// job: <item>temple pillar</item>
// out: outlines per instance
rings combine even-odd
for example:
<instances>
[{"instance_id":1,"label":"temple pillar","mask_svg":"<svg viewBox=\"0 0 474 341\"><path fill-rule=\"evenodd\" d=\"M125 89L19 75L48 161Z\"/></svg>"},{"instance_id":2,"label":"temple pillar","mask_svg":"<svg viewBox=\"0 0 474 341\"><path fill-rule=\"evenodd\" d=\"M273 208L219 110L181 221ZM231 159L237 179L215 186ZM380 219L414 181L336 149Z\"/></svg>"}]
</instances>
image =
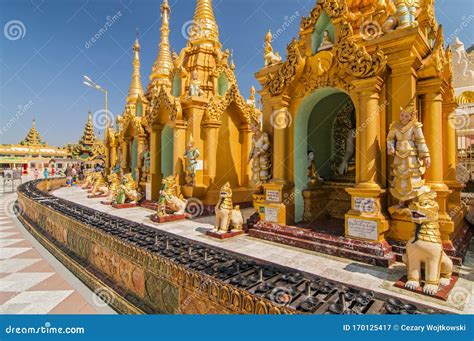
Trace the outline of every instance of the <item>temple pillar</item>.
<instances>
[{"instance_id":1,"label":"temple pillar","mask_svg":"<svg viewBox=\"0 0 474 341\"><path fill-rule=\"evenodd\" d=\"M146 135L144 134L139 134L137 142L138 142L137 147L137 160L135 172L137 179L137 183L141 183L142 178L143 174L142 175L143 161L143 155L146 137Z\"/></svg>"},{"instance_id":2,"label":"temple pillar","mask_svg":"<svg viewBox=\"0 0 474 341\"><path fill-rule=\"evenodd\" d=\"M414 64L417 63L417 58L411 55L411 46L408 51L404 51L400 53L395 53L389 57L388 64L391 70L391 97L386 99L390 102L390 107L389 116L387 120L390 125L393 122L398 121L401 108L405 108L416 95L417 76Z\"/></svg>"},{"instance_id":3,"label":"temple pillar","mask_svg":"<svg viewBox=\"0 0 474 341\"><path fill-rule=\"evenodd\" d=\"M152 130L150 140L150 176L151 180L150 187L151 185L150 194L150 200L154 201L159 199L159 192L161 188L162 175L161 158L161 137L163 126L156 124L152 125Z\"/></svg>"},{"instance_id":4,"label":"temple pillar","mask_svg":"<svg viewBox=\"0 0 474 341\"><path fill-rule=\"evenodd\" d=\"M455 110L457 107L457 103L453 101L448 102L443 102L442 108L443 112L443 136L444 146L443 150L444 172L444 182L452 192L450 196L449 205L453 207L460 205L461 199L461 191L464 187L464 185L458 182L456 177L457 155L457 140L455 126L456 128L455 115Z\"/></svg>"},{"instance_id":5,"label":"temple pillar","mask_svg":"<svg viewBox=\"0 0 474 341\"><path fill-rule=\"evenodd\" d=\"M217 156L218 134L221 122L217 121L207 121L203 123L205 138L204 145L205 159L203 181L205 186L212 187L214 183L216 175L217 163Z\"/></svg>"},{"instance_id":6,"label":"temple pillar","mask_svg":"<svg viewBox=\"0 0 474 341\"><path fill-rule=\"evenodd\" d=\"M385 194L385 190L380 186L381 174L381 153L385 152L384 137L380 136L380 106L379 102L383 81L379 76L365 79L360 79L353 81L353 92L350 96L357 101L356 106L357 110L356 115L356 187L345 189L351 196L351 210L345 215L345 236L376 242L383 242L385 238L384 234L388 229L388 222L383 212L382 206Z\"/></svg>"},{"instance_id":7,"label":"temple pillar","mask_svg":"<svg viewBox=\"0 0 474 341\"><path fill-rule=\"evenodd\" d=\"M295 209L294 200L289 198L294 198L294 187L288 178L288 170L287 170L289 150L289 129L292 128L291 124L292 118L289 110L289 106L291 98L286 95L276 97L268 98L268 105L272 111L264 115L264 126L266 121L272 129L270 136L272 136L272 150L273 154L272 163L272 180L262 185L263 189L263 194L258 192L258 197L254 196L254 205L261 214L262 220L279 224L290 225L295 222L294 211Z\"/></svg>"},{"instance_id":8,"label":"temple pillar","mask_svg":"<svg viewBox=\"0 0 474 341\"><path fill-rule=\"evenodd\" d=\"M427 170L425 174L425 181L437 194L437 200L439 207L439 216L441 236L443 241L449 241L449 236L454 230L454 224L448 213L448 208L449 196L451 192L447 185L444 182L444 173L443 148L448 148L443 144L449 142L443 139L443 123L442 100L442 81L439 79L428 79L419 82L418 90L422 100L421 106L422 110L421 116L422 116L423 129L427 145L430 152L431 165Z\"/></svg>"},{"instance_id":9,"label":"temple pillar","mask_svg":"<svg viewBox=\"0 0 474 341\"><path fill-rule=\"evenodd\" d=\"M249 124L243 124L240 128L239 133L240 131L240 138L242 142L241 145L241 160L242 158L241 167L241 187L250 187L250 181L251 173L250 164L248 161L248 159L252 145L252 138L251 129Z\"/></svg>"},{"instance_id":10,"label":"temple pillar","mask_svg":"<svg viewBox=\"0 0 474 341\"><path fill-rule=\"evenodd\" d=\"M110 170L111 166L110 167L111 162L110 157L110 150L111 150L108 145L107 147L106 145L105 150L105 173L106 175L110 174Z\"/></svg>"},{"instance_id":11,"label":"temple pillar","mask_svg":"<svg viewBox=\"0 0 474 341\"><path fill-rule=\"evenodd\" d=\"M109 165L111 169L112 168L115 167L117 160L117 145L116 143L112 143L109 148L109 155L110 161Z\"/></svg>"},{"instance_id":12,"label":"temple pillar","mask_svg":"<svg viewBox=\"0 0 474 341\"><path fill-rule=\"evenodd\" d=\"M182 120L176 120L174 125L173 146L173 174L178 177L178 184L183 185L185 182L184 176L185 170L185 165L184 156L186 148L186 133L187 125L186 121Z\"/></svg>"}]
</instances>

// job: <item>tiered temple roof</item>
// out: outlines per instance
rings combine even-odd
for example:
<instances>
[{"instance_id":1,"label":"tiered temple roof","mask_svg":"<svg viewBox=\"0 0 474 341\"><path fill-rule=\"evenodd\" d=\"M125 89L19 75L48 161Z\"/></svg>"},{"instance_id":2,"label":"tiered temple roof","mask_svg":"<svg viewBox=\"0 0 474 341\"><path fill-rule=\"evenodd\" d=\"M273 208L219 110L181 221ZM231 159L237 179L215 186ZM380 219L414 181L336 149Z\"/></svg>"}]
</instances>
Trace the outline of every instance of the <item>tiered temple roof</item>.
<instances>
[{"instance_id":1,"label":"tiered temple roof","mask_svg":"<svg viewBox=\"0 0 474 341\"><path fill-rule=\"evenodd\" d=\"M26 137L20 142L21 145L30 146L35 146L46 145L46 144L42 139L40 133L36 130L36 126L35 119L33 119L32 126Z\"/></svg>"}]
</instances>

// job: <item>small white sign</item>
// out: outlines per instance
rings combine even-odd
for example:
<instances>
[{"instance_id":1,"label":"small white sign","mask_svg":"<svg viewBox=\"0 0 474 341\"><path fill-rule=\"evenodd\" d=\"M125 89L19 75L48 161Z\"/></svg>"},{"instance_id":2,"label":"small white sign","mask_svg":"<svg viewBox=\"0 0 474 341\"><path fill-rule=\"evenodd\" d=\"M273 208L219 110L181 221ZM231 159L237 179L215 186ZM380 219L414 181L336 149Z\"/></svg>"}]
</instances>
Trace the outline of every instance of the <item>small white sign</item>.
<instances>
[{"instance_id":1,"label":"small white sign","mask_svg":"<svg viewBox=\"0 0 474 341\"><path fill-rule=\"evenodd\" d=\"M354 218L348 218L348 236L355 237L370 240L378 240L378 226L377 222L369 220L358 219Z\"/></svg>"},{"instance_id":2,"label":"small white sign","mask_svg":"<svg viewBox=\"0 0 474 341\"><path fill-rule=\"evenodd\" d=\"M203 164L203 160L197 160L196 169L198 171L203 170L204 168Z\"/></svg>"},{"instance_id":3,"label":"small white sign","mask_svg":"<svg viewBox=\"0 0 474 341\"><path fill-rule=\"evenodd\" d=\"M266 190L266 201L278 203L280 202L280 192L277 190Z\"/></svg>"},{"instance_id":4,"label":"small white sign","mask_svg":"<svg viewBox=\"0 0 474 341\"><path fill-rule=\"evenodd\" d=\"M278 210L277 208L269 207L265 207L265 221L270 222L277 223L278 221Z\"/></svg>"},{"instance_id":5,"label":"small white sign","mask_svg":"<svg viewBox=\"0 0 474 341\"><path fill-rule=\"evenodd\" d=\"M147 182L146 184L145 191L145 196L146 200L151 201L151 183Z\"/></svg>"},{"instance_id":6,"label":"small white sign","mask_svg":"<svg viewBox=\"0 0 474 341\"><path fill-rule=\"evenodd\" d=\"M360 212L375 213L375 200L374 198L360 197L354 197L354 209Z\"/></svg>"}]
</instances>

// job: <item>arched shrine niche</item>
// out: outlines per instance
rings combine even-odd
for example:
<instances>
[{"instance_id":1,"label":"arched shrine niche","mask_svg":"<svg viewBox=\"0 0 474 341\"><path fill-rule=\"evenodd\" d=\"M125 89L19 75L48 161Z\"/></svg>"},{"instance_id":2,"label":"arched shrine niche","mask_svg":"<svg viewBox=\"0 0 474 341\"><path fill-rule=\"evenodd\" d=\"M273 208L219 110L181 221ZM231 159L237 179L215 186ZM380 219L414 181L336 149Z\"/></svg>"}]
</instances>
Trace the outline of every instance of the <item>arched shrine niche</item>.
<instances>
[{"instance_id":1,"label":"arched shrine niche","mask_svg":"<svg viewBox=\"0 0 474 341\"><path fill-rule=\"evenodd\" d=\"M321 88L306 97L297 111L294 136L295 136L295 157L294 161L295 189L295 217L297 222L309 222L319 219L342 219L350 206L350 198L344 189L355 182L355 113L351 98L344 92L336 88ZM317 176L325 181L312 181L310 171L311 165L317 172ZM322 197L335 194L340 195L340 200L332 199L330 203ZM309 153L313 153L314 157L312 163L309 157Z\"/></svg>"}]
</instances>

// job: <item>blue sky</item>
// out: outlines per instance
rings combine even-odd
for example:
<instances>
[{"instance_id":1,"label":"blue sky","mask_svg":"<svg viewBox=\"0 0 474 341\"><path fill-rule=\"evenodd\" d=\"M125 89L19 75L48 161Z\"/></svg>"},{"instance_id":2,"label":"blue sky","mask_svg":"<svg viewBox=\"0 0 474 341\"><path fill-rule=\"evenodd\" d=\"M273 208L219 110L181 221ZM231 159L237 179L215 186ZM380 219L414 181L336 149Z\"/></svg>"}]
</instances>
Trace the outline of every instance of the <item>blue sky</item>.
<instances>
[{"instance_id":1,"label":"blue sky","mask_svg":"<svg viewBox=\"0 0 474 341\"><path fill-rule=\"evenodd\" d=\"M87 74L98 83L109 90L109 110L116 115L123 111L131 76L132 47L137 28L140 36L142 84L146 87L151 67L156 56L159 37L161 0L0 0L0 28L4 28L0 38L0 143L17 143L25 136L31 125L31 119L36 118L38 129L49 144L60 145L77 141L81 135L89 110L94 112L103 108L103 95L82 85L82 75ZM214 0L214 10L224 48L233 49L237 77L242 93L247 96L251 85L258 85L253 74L263 66L262 49L264 36L269 27L274 31L285 26L285 32L274 41L274 48L284 56L287 44L297 35L301 15L307 15L316 1L311 0ZM467 48L474 42L474 19L474 2L470 0L436 0L436 14L439 22L444 25L446 39L457 29ZM172 9L171 18L171 45L178 53L186 41L182 33L183 24L192 19L196 0L169 0ZM95 43L90 43L90 39L106 24L107 20L115 21ZM13 20L21 22L20 33L5 32L5 26ZM460 29L463 21L468 23L465 28Z\"/></svg>"}]
</instances>

